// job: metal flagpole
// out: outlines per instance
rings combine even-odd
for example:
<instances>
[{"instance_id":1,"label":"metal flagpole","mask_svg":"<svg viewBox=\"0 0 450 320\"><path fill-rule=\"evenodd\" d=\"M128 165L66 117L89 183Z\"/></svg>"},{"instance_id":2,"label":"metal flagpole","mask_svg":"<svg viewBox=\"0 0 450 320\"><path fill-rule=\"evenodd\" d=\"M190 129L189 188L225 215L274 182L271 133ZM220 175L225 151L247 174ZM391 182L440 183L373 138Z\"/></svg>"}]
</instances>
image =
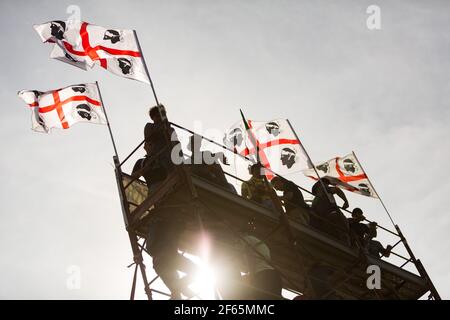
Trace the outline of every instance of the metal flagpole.
<instances>
[{"instance_id":1,"label":"metal flagpole","mask_svg":"<svg viewBox=\"0 0 450 320\"><path fill-rule=\"evenodd\" d=\"M366 172L362 166L354 151L352 153L365 175L368 181L376 194L388 216L398 233L398 235L403 243L412 261L416 267L419 273L427 282L429 286L429 289L434 298L434 299L441 300L441 298L437 290L428 274L420 260L416 258L406 239L403 234L398 225L396 225L393 219L383 201L376 190L374 186L370 180Z\"/></svg>"},{"instance_id":2,"label":"metal flagpole","mask_svg":"<svg viewBox=\"0 0 450 320\"><path fill-rule=\"evenodd\" d=\"M352 151L352 153L361 169L364 173L365 174L368 181L376 194L388 216L394 227L396 227L396 225L393 219L385 205L383 201L376 190L374 186L370 180L368 175L362 166L354 151Z\"/></svg>"},{"instance_id":3,"label":"metal flagpole","mask_svg":"<svg viewBox=\"0 0 450 320\"><path fill-rule=\"evenodd\" d=\"M155 89L149 72L148 69L143 53L142 49L141 48L140 43L138 39L137 34L135 30L133 30L134 37L135 37L139 52L140 52L144 68L149 80L155 100L157 105L159 105L159 101L157 97Z\"/></svg>"},{"instance_id":4,"label":"metal flagpole","mask_svg":"<svg viewBox=\"0 0 450 320\"><path fill-rule=\"evenodd\" d=\"M118 160L119 158L115 142L111 128L109 120L107 114L106 110L102 97L100 89L98 83L98 81L95 82L95 83L97 87L99 95L99 96L105 116L107 123L108 128L111 139L115 154Z\"/></svg>"},{"instance_id":5,"label":"metal flagpole","mask_svg":"<svg viewBox=\"0 0 450 320\"><path fill-rule=\"evenodd\" d=\"M318 180L320 183L320 184L327 195L330 201L335 204L336 202L333 196L329 194L329 193L315 166L310 157L299 138L289 120L290 119L286 119L287 122L299 143L303 151L307 157L309 163L312 167L318 178Z\"/></svg>"},{"instance_id":6,"label":"metal flagpole","mask_svg":"<svg viewBox=\"0 0 450 320\"><path fill-rule=\"evenodd\" d=\"M256 153L256 162L259 163L260 163L259 156L259 148L257 139L254 137L251 131L251 129L243 113L242 109L240 109L240 112L246 131L250 131L251 141L254 146Z\"/></svg>"},{"instance_id":7,"label":"metal flagpole","mask_svg":"<svg viewBox=\"0 0 450 320\"><path fill-rule=\"evenodd\" d=\"M271 199L275 209L280 215L280 223L285 227L287 234L287 238L295 249L296 256L300 263L300 267L302 272L307 272L301 256L297 249L297 240L292 233L291 228L289 221L286 217L287 214L284 212L283 207L279 198L275 191L268 180L264 173L263 178L264 183L270 194ZM256 138L251 131L251 129L241 109L240 111L246 130L249 131L251 141L254 145L256 149L257 155L259 154L258 142ZM260 163L258 156L257 157L257 162L262 168L266 167Z\"/></svg>"}]
</instances>

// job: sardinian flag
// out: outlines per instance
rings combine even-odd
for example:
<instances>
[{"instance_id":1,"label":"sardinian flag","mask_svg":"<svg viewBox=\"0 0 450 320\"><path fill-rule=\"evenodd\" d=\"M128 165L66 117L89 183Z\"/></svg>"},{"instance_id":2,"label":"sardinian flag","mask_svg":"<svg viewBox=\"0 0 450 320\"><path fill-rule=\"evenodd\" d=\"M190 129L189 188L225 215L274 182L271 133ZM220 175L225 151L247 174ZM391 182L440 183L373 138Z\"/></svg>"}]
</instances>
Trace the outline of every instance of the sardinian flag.
<instances>
[{"instance_id":1,"label":"sardinian flag","mask_svg":"<svg viewBox=\"0 0 450 320\"><path fill-rule=\"evenodd\" d=\"M32 130L38 132L44 133L48 133L49 131L48 127L45 124L39 114L38 101L38 97L42 95L44 92L33 90L35 91L29 91L23 90L18 92L19 97L27 103L30 108L32 112L31 116L32 126Z\"/></svg>"},{"instance_id":2,"label":"sardinian flag","mask_svg":"<svg viewBox=\"0 0 450 320\"><path fill-rule=\"evenodd\" d=\"M109 29L83 22L77 21L53 21L38 25L33 25L43 42L54 44L50 57L81 68L85 70L92 67L96 64L119 76L144 82L150 83L149 77L145 65L139 46L136 34L134 30L129 30Z\"/></svg>"},{"instance_id":3,"label":"sardinian flag","mask_svg":"<svg viewBox=\"0 0 450 320\"><path fill-rule=\"evenodd\" d=\"M32 112L32 130L39 132L49 133L50 129L57 128L67 129L77 122L85 122L97 124L107 124L106 117L104 113L99 94L97 84L80 84L46 92L25 90L18 91L18 96L28 104Z\"/></svg>"},{"instance_id":4,"label":"sardinian flag","mask_svg":"<svg viewBox=\"0 0 450 320\"><path fill-rule=\"evenodd\" d=\"M247 152L255 157L257 149L258 155L259 161L263 166L269 170L266 174L270 180L273 176L270 171L283 175L300 171L310 167L307 155L301 143L297 138L291 127L286 119L278 119L265 122L260 122L247 120L250 128L249 133L253 135L254 139L250 139L250 141L256 141L257 147L256 149L252 144L248 146Z\"/></svg>"},{"instance_id":5,"label":"sardinian flag","mask_svg":"<svg viewBox=\"0 0 450 320\"><path fill-rule=\"evenodd\" d=\"M254 162L259 161L265 168L270 169L265 173L269 181L273 176L272 171L278 174L287 174L303 170L312 167L308 165L308 158L300 142L291 128L287 120L281 119L264 122L260 122L248 120L249 129L247 132L242 121L232 126L227 132L224 139L228 146L234 148L235 152L243 156L250 157ZM252 142L252 141L256 141L257 149ZM258 154L256 156L256 149L258 150Z\"/></svg>"},{"instance_id":6,"label":"sardinian flag","mask_svg":"<svg viewBox=\"0 0 450 320\"><path fill-rule=\"evenodd\" d=\"M232 125L226 132L223 139L224 145L231 149L236 153L240 154L244 156L248 155L248 150L247 146L248 144L247 139L247 135L246 130L244 125L241 121Z\"/></svg>"},{"instance_id":7,"label":"sardinian flag","mask_svg":"<svg viewBox=\"0 0 450 320\"><path fill-rule=\"evenodd\" d=\"M343 189L363 195L375 198L379 198L376 192L363 169L359 163L354 153L352 153L342 157L338 157L331 159L316 166L316 169L320 177L325 177L333 184ZM304 175L312 179L318 180L313 168L303 171Z\"/></svg>"}]
</instances>

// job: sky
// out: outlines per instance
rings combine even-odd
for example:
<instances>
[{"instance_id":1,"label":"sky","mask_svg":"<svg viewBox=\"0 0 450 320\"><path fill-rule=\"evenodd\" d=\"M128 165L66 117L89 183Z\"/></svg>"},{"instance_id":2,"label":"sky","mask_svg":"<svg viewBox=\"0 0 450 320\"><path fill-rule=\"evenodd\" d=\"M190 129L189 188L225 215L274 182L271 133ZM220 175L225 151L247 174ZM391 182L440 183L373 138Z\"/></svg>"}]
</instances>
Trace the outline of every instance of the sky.
<instances>
[{"instance_id":1,"label":"sky","mask_svg":"<svg viewBox=\"0 0 450 320\"><path fill-rule=\"evenodd\" d=\"M55 1L2 1L0 5L0 27L5 37L0 62L0 92L3 103L0 109L0 170L2 181L0 188L0 299L128 299L133 271L127 267L132 261L131 247L124 227L112 163L113 150L106 127L78 124L68 130L55 130L49 135L31 132L30 110L16 95L18 90L33 89L44 91L84 82L99 82L119 153L122 159L142 140L149 107L155 104L150 88L147 84L118 77L97 67L87 72L49 58L50 46L42 43L32 28L33 24L69 18L68 7L74 5L80 8L81 19L104 27L136 30L160 101L165 104L170 121L203 132L210 130L223 131L239 119L239 107L252 120L289 118L314 162L319 162L355 151L387 207L407 238L416 256L420 258L443 298L450 298L449 226L450 182L444 169L450 156L449 129L450 62L449 1L283 1ZM379 201L347 193L351 207L360 206L367 217L392 228ZM381 30L368 30L366 9L372 4L380 8ZM312 183L298 173L291 178L309 189ZM78 274L81 285L71 285ZM145 298L141 285L137 297ZM132 162L124 170L131 170Z\"/></svg>"}]
</instances>

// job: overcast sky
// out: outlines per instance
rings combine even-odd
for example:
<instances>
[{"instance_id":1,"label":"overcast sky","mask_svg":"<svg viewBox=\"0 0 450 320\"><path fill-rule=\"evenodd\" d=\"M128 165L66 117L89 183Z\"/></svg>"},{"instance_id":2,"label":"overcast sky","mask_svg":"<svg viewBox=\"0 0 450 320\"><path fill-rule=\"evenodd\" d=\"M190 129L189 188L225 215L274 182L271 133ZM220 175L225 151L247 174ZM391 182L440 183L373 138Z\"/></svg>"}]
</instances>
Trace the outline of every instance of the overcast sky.
<instances>
[{"instance_id":1,"label":"overcast sky","mask_svg":"<svg viewBox=\"0 0 450 320\"><path fill-rule=\"evenodd\" d=\"M132 1L0 1L0 26L3 36L0 64L0 85L2 104L0 111L1 186L0 261L0 298L128 299L133 271L125 267L132 262L131 248L124 228L112 163L113 151L106 127L80 124L68 130L56 130L47 135L30 131L30 111L15 94L20 89L48 90L82 82L99 81L120 154L122 158L142 140L148 108L155 103L148 85L118 77L99 68L86 72L49 58L50 46L41 43L31 25L52 20L67 20L67 6L73 4L81 7L81 19L104 27L136 29L160 100L167 107L170 120L188 127L201 123L204 129L224 129L239 119L239 107L243 108L248 118L259 120L289 118L314 161L318 162L355 151L393 216L404 232L417 256L421 259L442 296L450 298L449 226L450 186L446 168L450 154L449 136L450 54L450 3L446 1ZM363 207L367 217L388 225L385 213L377 200L349 194L350 205ZM367 7L372 4L381 7L381 31L366 28ZM66 285L70 265L81 269L81 289L70 291ZM309 188L311 183L298 174L292 178ZM140 286L139 297L144 297Z\"/></svg>"}]
</instances>

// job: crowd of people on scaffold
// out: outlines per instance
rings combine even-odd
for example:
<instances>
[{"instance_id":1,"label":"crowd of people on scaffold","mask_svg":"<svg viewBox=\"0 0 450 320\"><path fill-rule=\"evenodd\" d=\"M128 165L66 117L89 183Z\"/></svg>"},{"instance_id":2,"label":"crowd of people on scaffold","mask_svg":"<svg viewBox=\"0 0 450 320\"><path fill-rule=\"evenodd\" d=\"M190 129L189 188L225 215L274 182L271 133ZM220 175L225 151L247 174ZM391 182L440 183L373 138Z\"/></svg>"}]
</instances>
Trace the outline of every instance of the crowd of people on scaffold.
<instances>
[{"instance_id":1,"label":"crowd of people on scaffold","mask_svg":"<svg viewBox=\"0 0 450 320\"><path fill-rule=\"evenodd\" d=\"M343 191L332 184L328 178L322 178L313 185L311 193L314 197L310 205L305 201L301 190L295 183L280 176L273 177L270 182L266 179L264 169L258 162L249 166L250 179L241 183L241 196L270 210L276 210L275 201L279 201L285 214L291 219L323 232L349 246L357 247L368 255L379 258L390 256L391 246L384 247L377 239L377 222L364 223L365 219L363 212L360 208L354 208L351 212L351 217L347 218L342 211L349 209L349 203ZM255 236L256 224L253 219L239 230L239 241L235 242L239 250L232 250L218 246L214 249L213 258L222 275L215 280L219 297L225 299L281 299L282 277L271 262L271 253L267 244ZM179 252L179 239L184 227L184 222L181 216L168 209L160 209L157 216L149 220L146 247L147 251L152 257L154 270L171 292L172 299L195 296L194 292L188 287L197 271L196 265ZM164 106L160 105L150 108L149 115L152 121L147 123L144 130L144 148L147 155L135 163L132 173L133 178L144 178L150 195L159 187L176 167L171 158L175 149L180 157L184 156L175 132L168 122ZM236 194L236 190L232 184L228 182L219 161L228 166L227 159L224 154L201 150L202 137L193 133L187 148L191 153L190 169L193 174ZM303 298L335 298L335 294L326 281L332 271L329 267L320 265L310 270L311 280L312 293L310 297L303 296ZM339 207L334 196L340 197L344 204ZM185 273L184 277L179 276L178 271Z\"/></svg>"}]
</instances>

